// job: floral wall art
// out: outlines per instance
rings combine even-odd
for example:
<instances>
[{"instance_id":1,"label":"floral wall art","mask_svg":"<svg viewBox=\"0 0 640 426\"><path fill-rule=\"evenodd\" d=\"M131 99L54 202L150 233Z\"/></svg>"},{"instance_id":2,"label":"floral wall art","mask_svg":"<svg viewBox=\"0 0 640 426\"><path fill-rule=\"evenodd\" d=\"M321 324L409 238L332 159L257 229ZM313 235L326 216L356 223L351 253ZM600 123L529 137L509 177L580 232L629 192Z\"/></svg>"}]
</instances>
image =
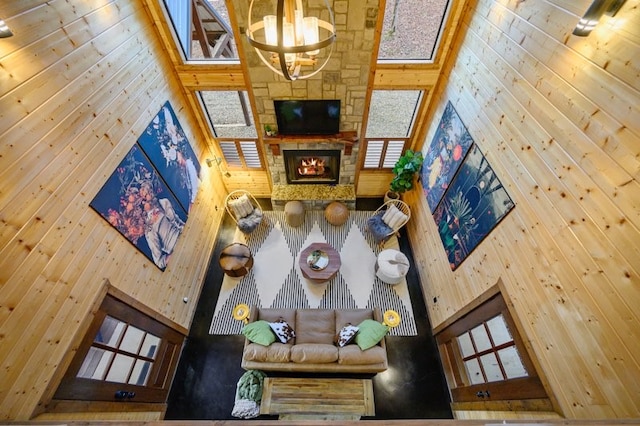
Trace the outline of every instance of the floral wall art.
<instances>
[{"instance_id":1,"label":"floral wall art","mask_svg":"<svg viewBox=\"0 0 640 426\"><path fill-rule=\"evenodd\" d=\"M188 212L196 197L200 181L200 165L169 102L166 102L145 130L138 140L139 144L169 188L178 200L184 210Z\"/></svg>"},{"instance_id":2,"label":"floral wall art","mask_svg":"<svg viewBox=\"0 0 640 426\"><path fill-rule=\"evenodd\" d=\"M420 175L424 193L431 211L433 214L473 142L471 137L451 103L448 102L437 129L425 156Z\"/></svg>"},{"instance_id":3,"label":"floral wall art","mask_svg":"<svg viewBox=\"0 0 640 426\"><path fill-rule=\"evenodd\" d=\"M433 215L452 270L456 269L460 264L506 215L515 205L479 148L474 144L462 163L458 171Z\"/></svg>"},{"instance_id":4,"label":"floral wall art","mask_svg":"<svg viewBox=\"0 0 640 426\"><path fill-rule=\"evenodd\" d=\"M168 101L127 154L91 202L90 206L95 210L159 268L164 271L181 234L199 186L199 176L200 166L192 149L187 140Z\"/></svg>"}]
</instances>

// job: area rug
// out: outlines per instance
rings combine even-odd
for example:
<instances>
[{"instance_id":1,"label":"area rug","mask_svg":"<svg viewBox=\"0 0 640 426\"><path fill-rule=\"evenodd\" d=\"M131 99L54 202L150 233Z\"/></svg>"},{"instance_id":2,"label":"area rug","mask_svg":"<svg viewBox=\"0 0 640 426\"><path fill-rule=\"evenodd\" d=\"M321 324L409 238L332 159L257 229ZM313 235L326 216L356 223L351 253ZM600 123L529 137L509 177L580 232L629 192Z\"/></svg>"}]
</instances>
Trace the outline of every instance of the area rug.
<instances>
[{"instance_id":1,"label":"area rug","mask_svg":"<svg viewBox=\"0 0 640 426\"><path fill-rule=\"evenodd\" d=\"M384 284L375 274L375 264L378 253L385 248L398 248L397 238L393 237L382 247L378 247L366 227L367 220L373 212L367 211L351 211L348 221L343 226L333 226L326 221L322 211L307 211L304 223L299 227L291 227L286 223L283 211L266 211L263 223L247 237L237 229L233 242L242 242L249 247L254 258L254 265L246 276L238 278L224 277L210 328L210 334L240 334L243 323L232 318L233 307L240 303L266 308L308 308L331 309L380 308L382 312L388 309L396 310L401 316L401 323L390 331L390 335L405 336L417 335L417 331L406 279L395 285ZM313 242L325 242L334 247L340 254L341 266L336 276L326 283L319 284L308 281L302 274L298 265L299 253Z\"/></svg>"}]
</instances>

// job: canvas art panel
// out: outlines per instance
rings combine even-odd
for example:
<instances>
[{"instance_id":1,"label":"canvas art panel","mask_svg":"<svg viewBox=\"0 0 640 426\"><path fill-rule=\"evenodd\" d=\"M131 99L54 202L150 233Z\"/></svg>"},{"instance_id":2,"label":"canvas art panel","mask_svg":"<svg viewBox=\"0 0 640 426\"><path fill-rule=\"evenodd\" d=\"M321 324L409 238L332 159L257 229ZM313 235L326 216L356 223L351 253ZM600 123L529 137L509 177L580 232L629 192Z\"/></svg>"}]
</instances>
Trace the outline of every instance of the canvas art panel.
<instances>
[{"instance_id":1,"label":"canvas art panel","mask_svg":"<svg viewBox=\"0 0 640 426\"><path fill-rule=\"evenodd\" d=\"M169 189L177 199L184 210L188 213L196 197L200 181L200 165L194 152L176 116L171 104L167 101L145 130L138 140L140 146L151 161Z\"/></svg>"},{"instance_id":2,"label":"canvas art panel","mask_svg":"<svg viewBox=\"0 0 640 426\"><path fill-rule=\"evenodd\" d=\"M424 194L427 200L431 213L433 213L441 200L455 174L473 142L472 138L451 103L448 101L435 134L425 155L420 174Z\"/></svg>"},{"instance_id":3,"label":"canvas art panel","mask_svg":"<svg viewBox=\"0 0 640 426\"><path fill-rule=\"evenodd\" d=\"M164 271L187 219L187 214L181 206L136 142L91 202L90 206L95 210L159 268Z\"/></svg>"},{"instance_id":4,"label":"canvas art panel","mask_svg":"<svg viewBox=\"0 0 640 426\"><path fill-rule=\"evenodd\" d=\"M462 262L482 241L515 205L479 148L474 144L462 164L433 215L452 270L456 269Z\"/></svg>"}]
</instances>

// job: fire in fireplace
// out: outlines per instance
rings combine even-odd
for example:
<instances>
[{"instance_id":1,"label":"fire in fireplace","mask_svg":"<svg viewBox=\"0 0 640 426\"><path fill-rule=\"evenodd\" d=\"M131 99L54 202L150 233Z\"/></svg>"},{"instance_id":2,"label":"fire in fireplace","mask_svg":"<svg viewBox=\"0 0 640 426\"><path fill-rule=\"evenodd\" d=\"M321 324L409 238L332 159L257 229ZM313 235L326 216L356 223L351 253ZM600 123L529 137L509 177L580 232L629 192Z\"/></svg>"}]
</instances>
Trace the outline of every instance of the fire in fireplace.
<instances>
[{"instance_id":1,"label":"fire in fireplace","mask_svg":"<svg viewBox=\"0 0 640 426\"><path fill-rule=\"evenodd\" d=\"M339 183L340 150L284 150L283 153L287 179L287 183L292 184L335 184Z\"/></svg>"}]
</instances>

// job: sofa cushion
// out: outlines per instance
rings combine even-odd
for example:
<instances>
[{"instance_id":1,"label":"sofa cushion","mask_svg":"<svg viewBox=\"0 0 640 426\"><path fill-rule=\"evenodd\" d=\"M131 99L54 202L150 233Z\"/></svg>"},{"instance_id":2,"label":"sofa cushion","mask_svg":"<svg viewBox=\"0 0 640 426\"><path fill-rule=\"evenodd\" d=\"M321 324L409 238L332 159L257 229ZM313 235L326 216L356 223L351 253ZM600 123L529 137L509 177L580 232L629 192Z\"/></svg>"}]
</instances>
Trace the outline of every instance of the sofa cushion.
<instances>
[{"instance_id":1,"label":"sofa cushion","mask_svg":"<svg viewBox=\"0 0 640 426\"><path fill-rule=\"evenodd\" d=\"M364 351L378 344L389 331L389 327L372 319L368 319L358 324L359 330L355 339L357 345Z\"/></svg>"},{"instance_id":2,"label":"sofa cushion","mask_svg":"<svg viewBox=\"0 0 640 426\"><path fill-rule=\"evenodd\" d=\"M276 336L273 332L268 322L259 320L245 325L242 330L242 334L246 336L251 342L259 344L264 346L268 346L276 341Z\"/></svg>"},{"instance_id":3,"label":"sofa cushion","mask_svg":"<svg viewBox=\"0 0 640 426\"><path fill-rule=\"evenodd\" d=\"M333 310L311 309L299 309L296 313L295 325L296 335L296 345L303 343L318 343L332 345L333 347L334 338L336 334L335 321L335 315Z\"/></svg>"},{"instance_id":4,"label":"sofa cushion","mask_svg":"<svg viewBox=\"0 0 640 426\"><path fill-rule=\"evenodd\" d=\"M244 359L248 361L267 362L289 362L290 359L291 344L274 343L269 346L265 346L254 343L250 343L244 348L243 355Z\"/></svg>"},{"instance_id":5,"label":"sofa cushion","mask_svg":"<svg viewBox=\"0 0 640 426\"><path fill-rule=\"evenodd\" d=\"M269 322L274 322L280 319L282 319L291 325L295 324L296 309L277 309L263 308L259 308L257 314L257 319L262 320Z\"/></svg>"},{"instance_id":6,"label":"sofa cushion","mask_svg":"<svg viewBox=\"0 0 640 426\"><path fill-rule=\"evenodd\" d=\"M330 363L338 361L338 348L331 344L301 344L299 343L291 348L290 358L293 363Z\"/></svg>"},{"instance_id":7,"label":"sofa cushion","mask_svg":"<svg viewBox=\"0 0 640 426\"><path fill-rule=\"evenodd\" d=\"M338 363L347 365L372 364L384 363L386 360L386 350L380 346L375 346L365 351L361 350L357 345L348 345L339 349Z\"/></svg>"},{"instance_id":8,"label":"sofa cushion","mask_svg":"<svg viewBox=\"0 0 640 426\"><path fill-rule=\"evenodd\" d=\"M287 343L295 337L295 333L293 329L287 322L282 319L277 320L277 321L269 323L271 328L281 343Z\"/></svg>"},{"instance_id":9,"label":"sofa cushion","mask_svg":"<svg viewBox=\"0 0 640 426\"><path fill-rule=\"evenodd\" d=\"M343 327L348 324L351 324L356 326L366 319L373 319L373 311L370 309L359 309L341 310L339 309L335 311L335 323L336 327L335 334L338 334Z\"/></svg>"}]
</instances>

